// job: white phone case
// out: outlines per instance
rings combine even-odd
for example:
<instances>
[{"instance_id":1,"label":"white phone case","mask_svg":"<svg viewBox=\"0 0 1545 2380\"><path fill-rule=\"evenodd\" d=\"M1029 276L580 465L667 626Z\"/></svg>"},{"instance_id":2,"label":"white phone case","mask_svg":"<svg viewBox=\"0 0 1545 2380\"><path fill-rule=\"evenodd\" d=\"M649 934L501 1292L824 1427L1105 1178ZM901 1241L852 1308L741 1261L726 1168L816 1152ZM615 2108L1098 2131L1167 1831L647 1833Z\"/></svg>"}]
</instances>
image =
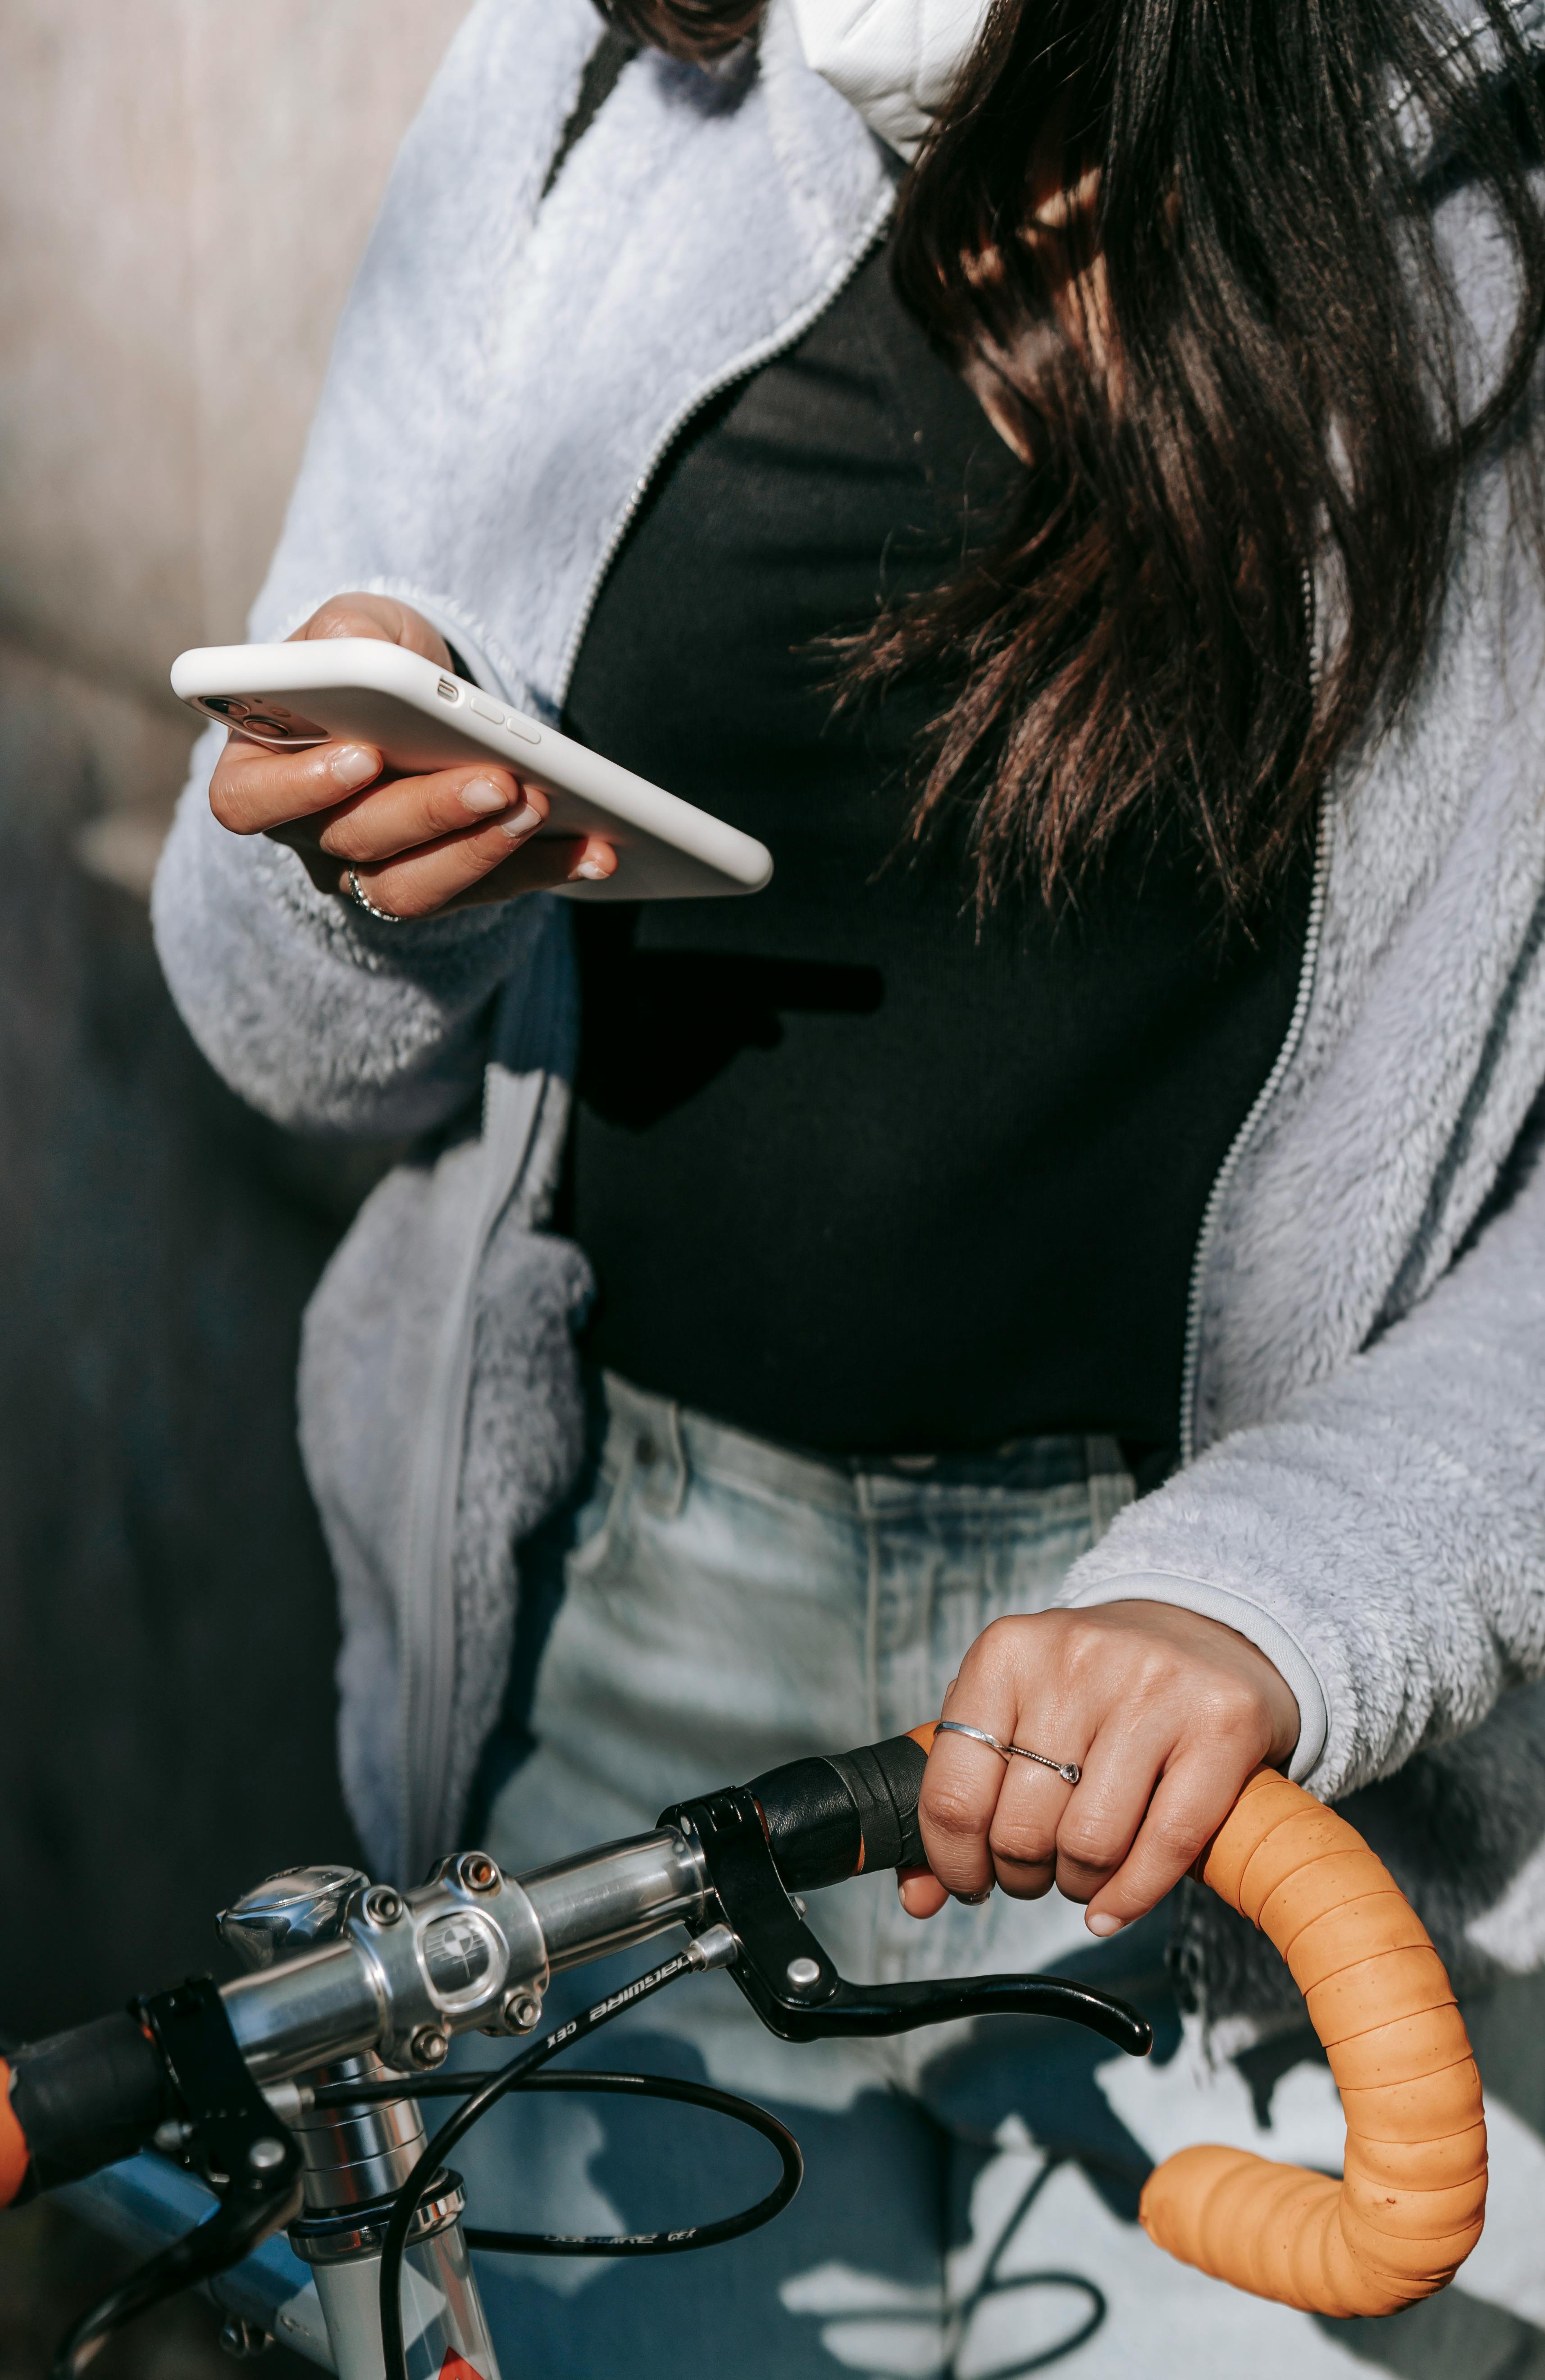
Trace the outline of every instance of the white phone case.
<instances>
[{"instance_id":1,"label":"white phone case","mask_svg":"<svg viewBox=\"0 0 1545 2380\"><path fill-rule=\"evenodd\" d=\"M380 748L393 771L418 773L491 757L549 793L551 816L539 834L566 837L593 831L615 846L620 865L611 879L556 888L581 900L647 900L758 892L772 876L772 857L761 843L512 708L421 657L379 639L344 638L193 649L179 655L171 671L172 690L189 707L277 751L343 738L363 741Z\"/></svg>"}]
</instances>

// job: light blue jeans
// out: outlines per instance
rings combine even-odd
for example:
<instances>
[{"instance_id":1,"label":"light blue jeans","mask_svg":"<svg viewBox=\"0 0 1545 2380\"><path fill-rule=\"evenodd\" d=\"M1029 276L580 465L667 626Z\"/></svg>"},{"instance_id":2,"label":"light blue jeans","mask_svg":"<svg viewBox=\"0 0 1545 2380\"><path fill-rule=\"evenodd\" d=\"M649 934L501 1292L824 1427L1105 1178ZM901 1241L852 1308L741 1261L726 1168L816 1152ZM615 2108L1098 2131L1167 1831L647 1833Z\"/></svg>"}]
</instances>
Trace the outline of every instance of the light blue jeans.
<instances>
[{"instance_id":1,"label":"light blue jeans","mask_svg":"<svg viewBox=\"0 0 1545 2380\"><path fill-rule=\"evenodd\" d=\"M1036 1967L1080 1977L1141 2004L1156 2025L1153 2058L1135 2064L1078 2028L1002 2018L870 2043L783 2045L764 2032L725 1975L689 1979L611 2027L585 2063L679 2073L748 2094L784 2117L804 2147L807 2178L791 2208L759 2233L701 2254L643 2262L479 2259L504 2380L649 2380L722 2369L742 2380L1010 2380L1051 2367L1078 2380L1184 2374L1186 2380L1316 2380L1383 2363L1434 2379L1464 2368L1545 2380L1545 2362L1474 2361L1469 2349L1491 2319L1509 2352L1545 2338L1514 2313L1467 2301L1460 2337L1442 2330L1442 2304L1392 2324L1328 2325L1229 2292L1163 2257L1135 2227L1137 2197L1153 2160L1190 2140L1236 2139L1313 2166L1337 2166L1344 2134L1333 2087L1310 2035L1257 2063L1211 2065L1187 2042L1164 1967L1165 1912L1097 1946L1063 1900L951 1907L925 1926L904 1915L891 1876L873 1876L811 1896L809 1918L845 1973L862 1981ZM761 1443L609 1379L597 1462L572 1510L528 1552L521 1653L502 1737L485 1780L481 1840L515 1872L651 1826L661 1807L800 1755L873 1742L935 1714L968 1645L995 1616L1040 1609L1132 1490L1111 1439L1030 1440L991 1458L839 1466ZM706 2220L761 2195L774 2179L767 2148L696 2110L536 2096L504 2106L458 2150L476 2224L600 2234ZM664 1954L656 1947L561 1980L549 2012L582 2006Z\"/></svg>"}]
</instances>

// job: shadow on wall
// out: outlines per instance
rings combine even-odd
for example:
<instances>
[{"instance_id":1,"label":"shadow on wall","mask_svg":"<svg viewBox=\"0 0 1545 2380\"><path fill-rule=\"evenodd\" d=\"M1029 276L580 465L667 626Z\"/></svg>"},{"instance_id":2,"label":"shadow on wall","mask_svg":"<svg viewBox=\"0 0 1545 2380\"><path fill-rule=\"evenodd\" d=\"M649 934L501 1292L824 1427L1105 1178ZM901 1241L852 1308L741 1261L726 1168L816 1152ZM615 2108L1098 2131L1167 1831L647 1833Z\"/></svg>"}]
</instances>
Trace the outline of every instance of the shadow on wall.
<instances>
[{"instance_id":1,"label":"shadow on wall","mask_svg":"<svg viewBox=\"0 0 1545 2380\"><path fill-rule=\"evenodd\" d=\"M91 806L89 783L45 785L39 740L7 734L27 704L0 710L0 2027L24 2036L73 2022L190 1971L226 1968L211 1923L214 1910L264 1874L300 1861L356 1856L333 1775L333 1585L295 1448L293 1387L299 1314L340 1228L381 1162L379 1153L308 1147L263 1123L223 1089L192 1047L160 979L143 904L81 871L67 856L72 823Z\"/></svg>"}]
</instances>

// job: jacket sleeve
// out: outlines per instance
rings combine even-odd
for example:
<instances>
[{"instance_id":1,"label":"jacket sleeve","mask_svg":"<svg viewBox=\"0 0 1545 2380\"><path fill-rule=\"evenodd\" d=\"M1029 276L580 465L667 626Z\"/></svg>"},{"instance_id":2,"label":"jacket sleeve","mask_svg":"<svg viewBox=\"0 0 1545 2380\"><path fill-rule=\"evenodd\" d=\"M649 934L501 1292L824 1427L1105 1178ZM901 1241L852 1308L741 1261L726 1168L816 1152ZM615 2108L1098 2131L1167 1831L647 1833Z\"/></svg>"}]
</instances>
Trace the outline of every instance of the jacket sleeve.
<instances>
[{"instance_id":1,"label":"jacket sleeve","mask_svg":"<svg viewBox=\"0 0 1545 2380\"><path fill-rule=\"evenodd\" d=\"M316 891L296 855L261 836L240 839L217 825L208 808L208 782L224 737L218 727L200 739L153 889L152 917L158 951L175 1003L204 1055L233 1089L273 1119L294 1128L389 1137L423 1132L446 1121L476 1095L481 1077L494 993L529 966L553 919L551 896L533 895L400 926L379 925L346 901Z\"/></svg>"},{"instance_id":2,"label":"jacket sleeve","mask_svg":"<svg viewBox=\"0 0 1545 2380\"><path fill-rule=\"evenodd\" d=\"M1298 1695L1303 1729L1291 1773L1329 1801L1402 1766L1415 1751L1475 1728L1508 1687L1545 1675L1545 1171L1536 1130L1509 1167L1511 1194L1426 1298L1336 1374L1298 1394L1272 1422L1228 1435L1160 1490L1123 1512L1096 1548L1071 1571L1060 1600L1079 1608L1135 1597L1182 1605L1225 1621L1265 1649Z\"/></svg>"}]
</instances>

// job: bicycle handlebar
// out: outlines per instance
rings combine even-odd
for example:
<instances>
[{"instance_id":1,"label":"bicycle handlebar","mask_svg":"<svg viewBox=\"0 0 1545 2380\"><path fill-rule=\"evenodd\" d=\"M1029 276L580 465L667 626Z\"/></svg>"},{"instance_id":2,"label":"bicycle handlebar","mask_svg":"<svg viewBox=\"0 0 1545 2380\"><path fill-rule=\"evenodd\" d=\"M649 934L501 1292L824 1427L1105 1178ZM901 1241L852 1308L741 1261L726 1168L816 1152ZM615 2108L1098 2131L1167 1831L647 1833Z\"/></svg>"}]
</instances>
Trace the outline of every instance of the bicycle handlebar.
<instances>
[{"instance_id":1,"label":"bicycle handlebar","mask_svg":"<svg viewBox=\"0 0 1545 2380\"><path fill-rule=\"evenodd\" d=\"M401 2069L440 2064L450 2034L472 2027L530 2032L550 1973L683 1925L695 1938L694 1963L728 1965L764 2021L786 2037L883 2033L1000 2008L1071 2016L1139 2055L1152 2037L1135 2010L1052 1977L996 1977L872 1991L839 1978L791 1896L870 1870L922 1862L918 1802L933 1727L844 1755L792 1762L753 1781L668 1813L658 1830L513 1879L477 1852L441 1862L426 1885L405 1895L359 1878L337 1906L336 1937L222 1987L219 1998L245 2066L277 2107L283 2079L372 2048ZM1349 2126L1344 2181L1223 2148L1188 2148L1156 2168L1143 2192L1139 2217L1152 2239L1180 2259L1252 2293L1329 2314L1385 2313L1444 2286L1480 2234L1487 2180L1480 2086L1452 1988L1425 1931L1384 1868L1347 1823L1273 1772L1251 1779L1196 1873L1260 1927L1285 1956L1331 2062ZM151 2138L168 2112L168 2082L144 2005L31 2046L0 2067L0 2204L118 2158ZM318 1871L299 1871L266 1888L265 1923L286 1888L298 1899ZM247 1923L260 1893L231 1914Z\"/></svg>"},{"instance_id":2,"label":"bicycle handlebar","mask_svg":"<svg viewBox=\"0 0 1545 2380\"><path fill-rule=\"evenodd\" d=\"M787 1889L800 1893L842 1881L863 1872L925 1864L918 1815L923 1779L935 1731L932 1724L850 1754L812 1757L791 1763L754 1779L747 1790L757 1802L772 1854Z\"/></svg>"},{"instance_id":3,"label":"bicycle handlebar","mask_svg":"<svg viewBox=\"0 0 1545 2380\"><path fill-rule=\"evenodd\" d=\"M1255 1774L1198 1867L1201 1880L1262 1930L1285 1959L1331 2065L1348 2127L1344 2180L1273 2163L1246 2151L1201 2145L1182 2150L1156 2168L1142 2193L1139 2216L1150 2237L1177 2257L1240 2289L1312 2312L1339 2316L1389 2314L1445 2287L1481 2235L1487 2183L1487 2146L1480 2081L1451 1984L1427 1933L1388 1872L1347 1821L1272 1771Z\"/></svg>"},{"instance_id":4,"label":"bicycle handlebar","mask_svg":"<svg viewBox=\"0 0 1545 2380\"><path fill-rule=\"evenodd\" d=\"M1309 2311L1339 2316L1387 2314L1446 2287L1480 2236L1488 2179L1481 2084L1452 1985L1427 1932L1389 1873L1347 1821L1272 1770L1254 1775L1194 1873L1227 1903L1258 1925L1286 1960L1337 2082L1348 2131L1343 2180L1225 2147L1189 2147L1158 2165L1143 2191L1139 2216L1149 2236L1177 2257L1239 2289ZM780 1871L803 1870L812 1887L872 1865L912 1864L923 1858L915 1809L933 1727L844 1758L798 1763L755 1783Z\"/></svg>"}]
</instances>

